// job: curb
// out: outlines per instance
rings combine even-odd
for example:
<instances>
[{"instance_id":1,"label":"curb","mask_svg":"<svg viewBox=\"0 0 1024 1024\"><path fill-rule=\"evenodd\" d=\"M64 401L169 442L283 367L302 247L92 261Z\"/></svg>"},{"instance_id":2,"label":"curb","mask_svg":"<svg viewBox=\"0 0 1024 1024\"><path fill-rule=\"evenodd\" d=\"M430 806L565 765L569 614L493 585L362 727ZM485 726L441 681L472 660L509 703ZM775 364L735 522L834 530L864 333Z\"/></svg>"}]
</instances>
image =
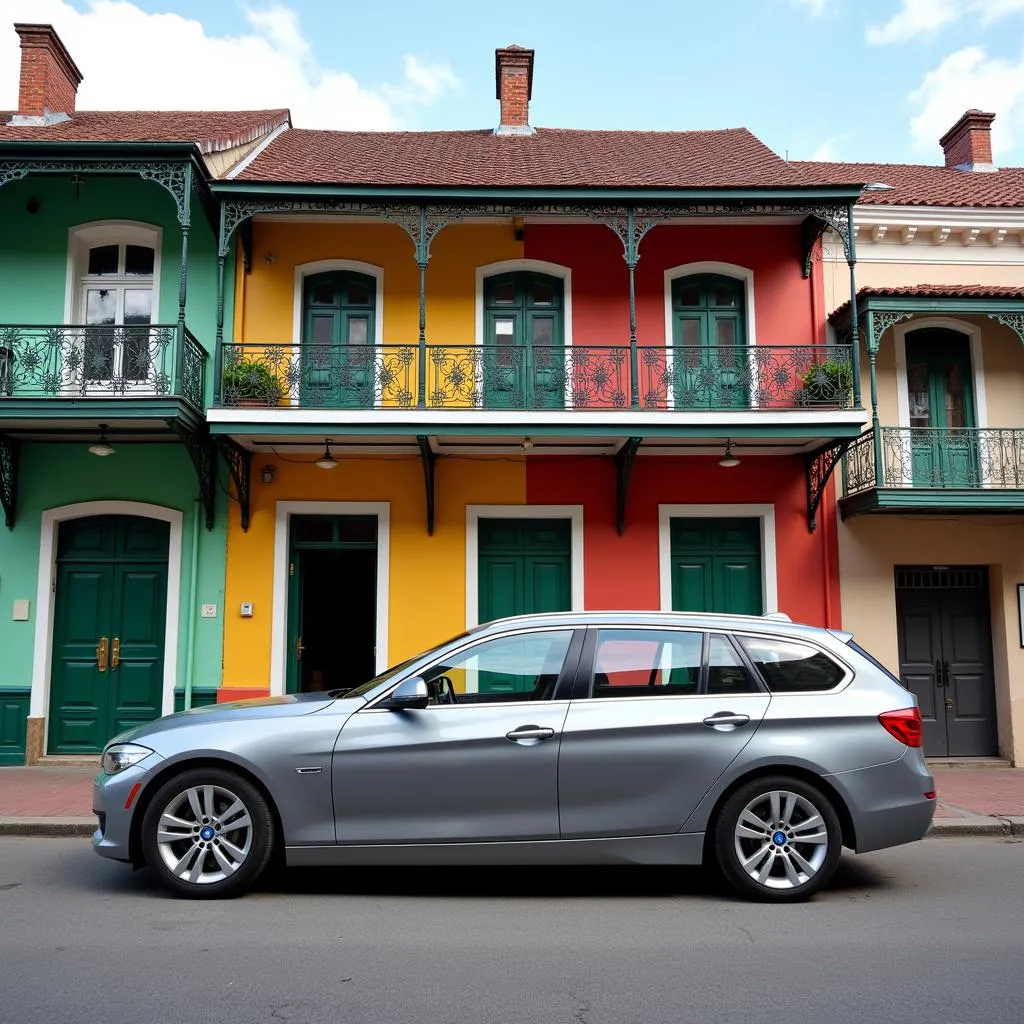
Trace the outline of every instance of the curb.
<instances>
[{"instance_id":1,"label":"curb","mask_svg":"<svg viewBox=\"0 0 1024 1024\"><path fill-rule=\"evenodd\" d=\"M0 836L65 838L70 837L92 837L98 823L94 817L58 817L42 818L0 817Z\"/></svg>"},{"instance_id":2,"label":"curb","mask_svg":"<svg viewBox=\"0 0 1024 1024\"><path fill-rule=\"evenodd\" d=\"M934 820L927 836L981 836L1024 837L1024 817L1004 817L971 815L957 818L943 818Z\"/></svg>"}]
</instances>

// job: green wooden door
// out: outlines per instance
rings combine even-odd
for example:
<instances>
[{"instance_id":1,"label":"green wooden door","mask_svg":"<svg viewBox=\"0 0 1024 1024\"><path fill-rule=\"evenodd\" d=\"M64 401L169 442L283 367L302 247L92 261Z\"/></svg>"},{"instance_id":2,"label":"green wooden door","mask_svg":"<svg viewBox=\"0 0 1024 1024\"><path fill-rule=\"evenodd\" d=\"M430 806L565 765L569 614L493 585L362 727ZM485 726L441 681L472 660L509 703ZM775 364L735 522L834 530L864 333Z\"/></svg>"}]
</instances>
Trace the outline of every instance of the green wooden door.
<instances>
[{"instance_id":1,"label":"green wooden door","mask_svg":"<svg viewBox=\"0 0 1024 1024\"><path fill-rule=\"evenodd\" d=\"M49 753L98 753L112 736L136 725L151 721L160 715L164 662L169 524L135 517L90 517L62 525L58 542L48 748Z\"/></svg>"},{"instance_id":2,"label":"green wooden door","mask_svg":"<svg viewBox=\"0 0 1024 1024\"><path fill-rule=\"evenodd\" d=\"M670 541L672 608L679 611L711 612L759 615L763 613L760 525L759 519L699 519L681 518L671 520Z\"/></svg>"},{"instance_id":3,"label":"green wooden door","mask_svg":"<svg viewBox=\"0 0 1024 1024\"><path fill-rule=\"evenodd\" d=\"M672 284L673 334L673 380L675 405L679 408L724 409L746 407L750 400L748 376L746 369L744 295L742 281L718 275L704 274L675 279Z\"/></svg>"},{"instance_id":4,"label":"green wooden door","mask_svg":"<svg viewBox=\"0 0 1024 1024\"><path fill-rule=\"evenodd\" d=\"M478 526L479 598L479 621L483 623L511 615L565 611L571 610L571 522L564 519L481 519ZM478 678L480 692L513 692L522 686L521 677L481 671ZM528 652L524 645L524 658Z\"/></svg>"},{"instance_id":5,"label":"green wooden door","mask_svg":"<svg viewBox=\"0 0 1024 1024\"><path fill-rule=\"evenodd\" d=\"M372 407L375 401L378 359L380 355L374 343L374 327L376 283L372 277L352 272L331 272L306 277L304 289L304 311L300 401L303 406L331 408L357 408Z\"/></svg>"},{"instance_id":6,"label":"green wooden door","mask_svg":"<svg viewBox=\"0 0 1024 1024\"><path fill-rule=\"evenodd\" d=\"M565 365L563 307L563 282L557 278L533 273L513 273L487 278L484 288L485 328L483 360L484 382L484 403L486 408L529 409L562 408L565 403L566 370Z\"/></svg>"},{"instance_id":7,"label":"green wooden door","mask_svg":"<svg viewBox=\"0 0 1024 1024\"><path fill-rule=\"evenodd\" d=\"M910 411L912 479L914 486L944 488L978 487L981 483L979 459L973 431L975 425L969 339L960 333L945 329L925 329L909 334L906 341L908 398Z\"/></svg>"}]
</instances>

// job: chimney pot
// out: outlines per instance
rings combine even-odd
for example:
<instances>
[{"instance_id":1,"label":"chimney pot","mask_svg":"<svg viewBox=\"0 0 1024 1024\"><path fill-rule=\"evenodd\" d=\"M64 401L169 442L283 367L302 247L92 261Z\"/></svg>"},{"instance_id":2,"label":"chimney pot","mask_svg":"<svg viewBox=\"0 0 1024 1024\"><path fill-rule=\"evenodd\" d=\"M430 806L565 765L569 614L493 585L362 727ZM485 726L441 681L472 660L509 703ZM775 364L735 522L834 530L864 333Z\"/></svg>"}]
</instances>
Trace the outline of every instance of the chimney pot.
<instances>
[{"instance_id":1,"label":"chimney pot","mask_svg":"<svg viewBox=\"0 0 1024 1024\"><path fill-rule=\"evenodd\" d=\"M77 88L83 76L52 26L48 24L15 23L14 28L20 39L21 59L18 112L10 124L48 124L67 120L75 110Z\"/></svg>"},{"instance_id":2,"label":"chimney pot","mask_svg":"<svg viewBox=\"0 0 1024 1024\"><path fill-rule=\"evenodd\" d=\"M939 140L944 152L946 168L968 171L996 171L993 161L991 142L991 125L997 115L970 108Z\"/></svg>"},{"instance_id":3,"label":"chimney pot","mask_svg":"<svg viewBox=\"0 0 1024 1024\"><path fill-rule=\"evenodd\" d=\"M506 47L497 49L495 53L496 97L500 102L500 124L495 133L500 135L533 134L534 130L529 125L529 102L532 97L534 50L513 44Z\"/></svg>"}]
</instances>

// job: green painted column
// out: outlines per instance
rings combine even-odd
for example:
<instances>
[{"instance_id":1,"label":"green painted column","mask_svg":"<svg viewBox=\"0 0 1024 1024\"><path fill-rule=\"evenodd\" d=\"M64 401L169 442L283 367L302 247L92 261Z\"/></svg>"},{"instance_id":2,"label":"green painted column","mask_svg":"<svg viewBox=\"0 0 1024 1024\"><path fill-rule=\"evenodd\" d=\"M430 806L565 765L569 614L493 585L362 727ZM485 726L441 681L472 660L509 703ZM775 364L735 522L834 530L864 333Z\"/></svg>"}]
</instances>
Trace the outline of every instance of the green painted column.
<instances>
[{"instance_id":1,"label":"green painted column","mask_svg":"<svg viewBox=\"0 0 1024 1024\"><path fill-rule=\"evenodd\" d=\"M877 356L878 342L875 333L874 315L869 308L866 313L866 331L869 362L870 390L872 420L872 436L874 455L875 487L882 487L882 449L878 409L877 378L876 360Z\"/></svg>"}]
</instances>

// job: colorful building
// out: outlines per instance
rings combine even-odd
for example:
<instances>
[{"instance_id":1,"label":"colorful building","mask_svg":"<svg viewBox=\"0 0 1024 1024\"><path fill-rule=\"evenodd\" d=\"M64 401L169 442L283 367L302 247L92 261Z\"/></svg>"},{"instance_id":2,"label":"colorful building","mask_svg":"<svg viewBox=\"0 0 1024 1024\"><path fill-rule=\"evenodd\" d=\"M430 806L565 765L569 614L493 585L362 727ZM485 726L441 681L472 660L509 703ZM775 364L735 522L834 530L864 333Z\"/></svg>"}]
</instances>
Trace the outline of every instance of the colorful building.
<instances>
[{"instance_id":1,"label":"colorful building","mask_svg":"<svg viewBox=\"0 0 1024 1024\"><path fill-rule=\"evenodd\" d=\"M846 451L840 479L840 569L844 625L917 694L925 721L925 752L936 757L1001 757L1020 764L1024 758L1024 287L1024 169L994 167L989 133L994 114L970 110L943 136L944 165L802 165L816 177L873 181L854 212L858 251L856 312L863 331L861 344L862 388L869 405L864 434ZM841 246L825 244L826 307L837 337L849 336L851 310Z\"/></svg>"}]
</instances>

